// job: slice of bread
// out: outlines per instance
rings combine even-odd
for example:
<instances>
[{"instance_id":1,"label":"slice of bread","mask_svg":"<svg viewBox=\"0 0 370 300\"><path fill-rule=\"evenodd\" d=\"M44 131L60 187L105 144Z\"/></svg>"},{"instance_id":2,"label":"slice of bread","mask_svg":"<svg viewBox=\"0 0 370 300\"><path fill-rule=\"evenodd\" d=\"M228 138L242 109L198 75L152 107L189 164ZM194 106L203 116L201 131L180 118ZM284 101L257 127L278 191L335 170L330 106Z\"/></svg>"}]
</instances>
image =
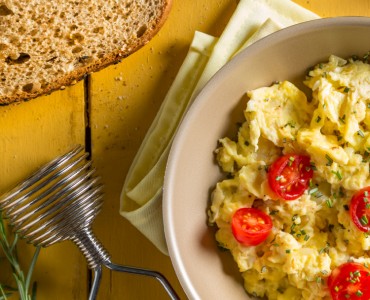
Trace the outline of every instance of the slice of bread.
<instances>
[{"instance_id":1,"label":"slice of bread","mask_svg":"<svg viewBox=\"0 0 370 300\"><path fill-rule=\"evenodd\" d=\"M168 15L172 0L45 0L0 0L0 105L30 99L74 83L82 78L88 73L96 71L120 60L137 50L149 41L162 26Z\"/></svg>"}]
</instances>

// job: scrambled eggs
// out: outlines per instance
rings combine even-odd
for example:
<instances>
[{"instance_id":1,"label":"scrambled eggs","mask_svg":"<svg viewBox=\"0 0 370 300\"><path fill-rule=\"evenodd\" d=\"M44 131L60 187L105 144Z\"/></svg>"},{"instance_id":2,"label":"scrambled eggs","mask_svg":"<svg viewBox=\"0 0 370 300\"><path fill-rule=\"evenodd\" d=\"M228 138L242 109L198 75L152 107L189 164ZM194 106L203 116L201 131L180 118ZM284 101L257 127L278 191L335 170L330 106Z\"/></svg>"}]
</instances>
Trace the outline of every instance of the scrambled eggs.
<instances>
[{"instance_id":1,"label":"scrambled eggs","mask_svg":"<svg viewBox=\"0 0 370 300\"><path fill-rule=\"evenodd\" d=\"M213 193L209 214L209 223L217 225L216 239L221 247L229 249L243 276L245 289L250 295L272 299L330 299L327 279L334 267L350 261L370 264L370 236L356 227L351 220L349 209L351 197L357 191L370 185L369 165L370 159L370 66L365 59L345 59L332 55L326 63L320 63L309 72L304 83L313 91L309 98L294 85L287 81L276 83L269 87L263 87L247 92L249 99L244 113L245 121L240 127L236 142L226 137L219 140L220 146L216 151L217 159L223 171L229 174L228 178L218 183ZM268 183L267 176L268 167L279 157L291 153L309 155L314 173L307 189L298 199L290 201L276 199ZM234 212L241 207L255 207L269 215L273 223L272 230L265 241L255 246L246 246L235 239L230 225Z\"/></svg>"}]
</instances>

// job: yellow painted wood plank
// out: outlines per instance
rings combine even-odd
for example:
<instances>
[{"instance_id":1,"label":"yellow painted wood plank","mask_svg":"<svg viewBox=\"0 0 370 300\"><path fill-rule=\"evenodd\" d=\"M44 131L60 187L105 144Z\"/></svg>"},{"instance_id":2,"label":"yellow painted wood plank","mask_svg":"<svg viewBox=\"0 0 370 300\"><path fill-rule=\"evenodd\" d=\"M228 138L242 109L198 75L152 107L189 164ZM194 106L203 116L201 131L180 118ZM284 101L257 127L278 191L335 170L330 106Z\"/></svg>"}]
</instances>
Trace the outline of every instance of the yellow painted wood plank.
<instances>
[{"instance_id":1,"label":"yellow painted wood plank","mask_svg":"<svg viewBox=\"0 0 370 300\"><path fill-rule=\"evenodd\" d=\"M185 296L178 282L169 258L161 253L124 219L118 214L119 206L119 197L127 170L140 144L177 72L187 52L195 30L198 30L219 36L236 6L236 0L203 1L184 0L175 1L169 18L159 34L147 45L136 53L125 59L119 64L92 75L91 80L91 112L92 144L94 162L106 185L105 192L105 205L95 224L96 232L111 254L114 262L153 269L162 272L170 281L184 300ZM104 272L98 299L168 299L162 287L157 281L150 278L143 278L132 275Z\"/></svg>"},{"instance_id":2,"label":"yellow painted wood plank","mask_svg":"<svg viewBox=\"0 0 370 300\"><path fill-rule=\"evenodd\" d=\"M304 7L309 9L322 17L348 16L370 16L370 1L366 0L324 0L326 1L318 0L295 0L293 1Z\"/></svg>"},{"instance_id":3,"label":"yellow painted wood plank","mask_svg":"<svg viewBox=\"0 0 370 300\"><path fill-rule=\"evenodd\" d=\"M0 107L0 193L5 192L21 180L27 177L42 165L69 150L74 144L84 144L85 138L85 106L83 81L74 86L61 91L20 104ZM87 294L87 269L85 260L76 246L69 242L64 242L41 250L33 279L38 282L38 299L42 300L57 299L85 299ZM26 245L23 240L20 245L19 252L26 271L34 249L32 245ZM2 264L6 263L2 261L0 265L1 272L3 271Z\"/></svg>"},{"instance_id":4,"label":"yellow painted wood plank","mask_svg":"<svg viewBox=\"0 0 370 300\"><path fill-rule=\"evenodd\" d=\"M185 297L177 280L169 258L163 255L134 228L118 214L120 193L128 169L150 125L184 58L195 30L201 31L217 36L221 33L238 1L226 0L215 1L201 0L175 0L169 19L158 35L146 46L117 65L110 67L91 76L91 112L92 148L94 164L105 182L105 204L95 223L94 227L98 236L111 254L114 262L126 264L158 270L166 276L185 300ZM98 299L166 299L165 293L158 283L150 279L145 279L132 275L104 272ZM369 2L365 0L356 1L344 0L296 0L294 1L324 17L340 15L364 15L369 13Z\"/></svg>"}]
</instances>

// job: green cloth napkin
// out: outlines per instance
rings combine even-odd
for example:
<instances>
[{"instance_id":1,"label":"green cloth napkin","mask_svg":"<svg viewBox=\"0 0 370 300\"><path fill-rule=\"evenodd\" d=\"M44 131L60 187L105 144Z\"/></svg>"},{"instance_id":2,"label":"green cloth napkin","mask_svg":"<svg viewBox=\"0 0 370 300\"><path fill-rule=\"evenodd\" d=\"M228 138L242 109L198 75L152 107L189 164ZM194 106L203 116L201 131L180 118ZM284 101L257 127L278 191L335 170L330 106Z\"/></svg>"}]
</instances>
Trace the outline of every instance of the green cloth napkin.
<instances>
[{"instance_id":1,"label":"green cloth napkin","mask_svg":"<svg viewBox=\"0 0 370 300\"><path fill-rule=\"evenodd\" d=\"M120 199L120 214L128 220L141 232L164 254L168 254L164 233L162 210L162 192L166 163L173 138L184 114L196 96L213 75L235 55L259 39L285 27L298 23L318 18L317 15L288 0L241 0L221 36L217 38L201 32L196 32L186 57L180 69L140 147L131 165L124 183Z\"/></svg>"}]
</instances>

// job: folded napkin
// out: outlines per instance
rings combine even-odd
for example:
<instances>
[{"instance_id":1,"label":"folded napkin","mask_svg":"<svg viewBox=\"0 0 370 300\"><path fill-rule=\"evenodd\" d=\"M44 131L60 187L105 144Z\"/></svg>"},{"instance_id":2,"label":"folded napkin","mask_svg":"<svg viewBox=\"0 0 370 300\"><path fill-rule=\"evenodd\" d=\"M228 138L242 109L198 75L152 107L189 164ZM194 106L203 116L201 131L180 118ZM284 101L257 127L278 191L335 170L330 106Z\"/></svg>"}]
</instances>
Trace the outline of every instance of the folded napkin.
<instances>
[{"instance_id":1,"label":"folded napkin","mask_svg":"<svg viewBox=\"0 0 370 300\"><path fill-rule=\"evenodd\" d=\"M128 220L154 244L163 254L168 254L167 247L164 235L162 209L162 192L166 163L173 138L185 112L199 92L215 73L235 55L259 39L285 27L298 23L318 18L317 15L288 0L241 0L221 36L218 38L196 31L187 55L179 71L141 145L131 165L124 183L120 199L120 214Z\"/></svg>"}]
</instances>

